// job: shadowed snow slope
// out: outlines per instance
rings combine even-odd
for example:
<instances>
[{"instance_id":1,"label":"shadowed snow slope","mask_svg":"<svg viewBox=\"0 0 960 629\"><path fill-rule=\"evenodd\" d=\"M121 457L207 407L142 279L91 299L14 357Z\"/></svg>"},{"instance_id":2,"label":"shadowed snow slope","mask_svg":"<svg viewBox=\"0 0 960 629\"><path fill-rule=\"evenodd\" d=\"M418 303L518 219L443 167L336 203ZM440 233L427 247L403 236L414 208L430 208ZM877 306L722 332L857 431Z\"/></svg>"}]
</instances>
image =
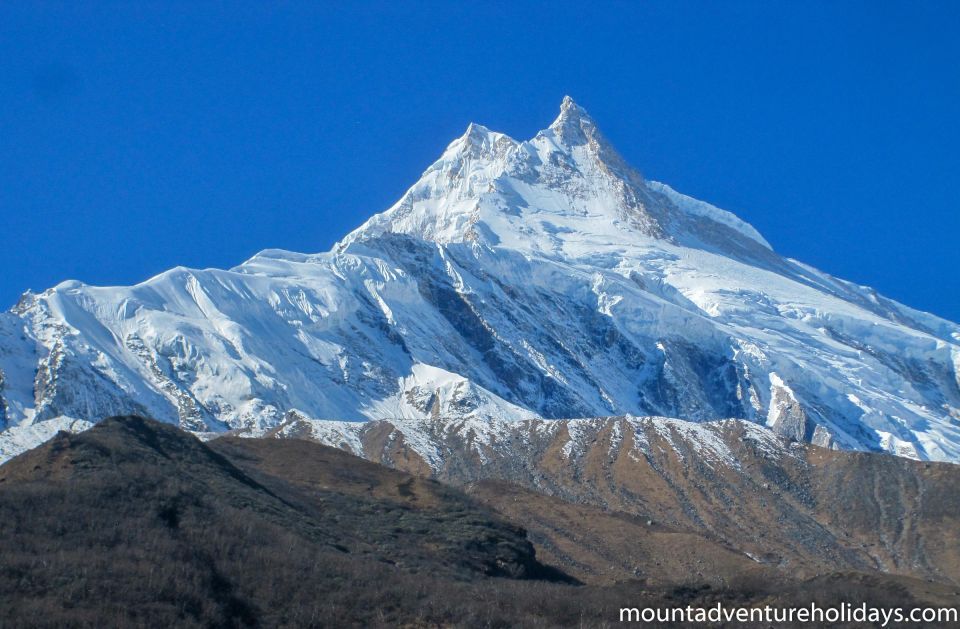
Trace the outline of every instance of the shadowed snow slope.
<instances>
[{"instance_id":1,"label":"shadowed snow slope","mask_svg":"<svg viewBox=\"0 0 960 629\"><path fill-rule=\"evenodd\" d=\"M327 253L308 255L268 249L232 270L175 268L136 286L101 288L68 281L40 294L26 294L11 312L0 316L1 424L14 433L1 441L6 457L54 431L26 426L131 413L149 415L201 433L241 429L256 435L280 423L287 414L338 420L452 418L481 422L629 414L670 416L698 422L737 417L768 426L782 436L836 448L885 451L918 459L960 461L960 327L778 255L755 229L731 214L645 179L619 156L583 109L567 98L555 123L523 143L473 124L393 207L367 221Z\"/></svg>"}]
</instances>

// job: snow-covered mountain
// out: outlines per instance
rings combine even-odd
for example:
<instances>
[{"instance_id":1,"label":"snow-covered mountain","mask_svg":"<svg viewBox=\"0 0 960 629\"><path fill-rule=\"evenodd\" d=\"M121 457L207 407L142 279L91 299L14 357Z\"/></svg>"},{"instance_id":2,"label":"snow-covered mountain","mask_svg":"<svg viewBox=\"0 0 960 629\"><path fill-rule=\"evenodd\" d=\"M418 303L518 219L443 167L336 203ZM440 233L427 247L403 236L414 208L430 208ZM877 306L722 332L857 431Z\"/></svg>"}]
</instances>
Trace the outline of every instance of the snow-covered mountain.
<instances>
[{"instance_id":1,"label":"snow-covered mountain","mask_svg":"<svg viewBox=\"0 0 960 629\"><path fill-rule=\"evenodd\" d=\"M93 287L72 281L24 298L0 319L0 356L2 408L0 442L10 453L75 422L126 413L145 414L201 433L241 429L258 434L295 412L298 417L345 420L454 417L478 421L654 414L697 421L739 417L768 426L781 435L839 448L881 450L913 458L960 461L960 326L907 307L777 254L754 228L729 213L645 179L619 156L583 109L567 98L555 123L523 143L472 123L391 209L373 217L326 253L308 255L268 249L231 270L175 268L133 287Z\"/></svg>"}]
</instances>

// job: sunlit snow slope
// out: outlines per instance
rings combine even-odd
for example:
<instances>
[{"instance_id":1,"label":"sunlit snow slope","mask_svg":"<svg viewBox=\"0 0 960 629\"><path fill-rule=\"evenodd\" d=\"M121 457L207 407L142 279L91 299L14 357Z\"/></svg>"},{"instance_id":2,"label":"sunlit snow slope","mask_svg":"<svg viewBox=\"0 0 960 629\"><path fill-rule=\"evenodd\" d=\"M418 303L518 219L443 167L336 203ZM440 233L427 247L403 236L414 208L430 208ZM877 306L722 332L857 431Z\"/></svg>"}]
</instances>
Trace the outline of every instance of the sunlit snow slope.
<instances>
[{"instance_id":1,"label":"sunlit snow slope","mask_svg":"<svg viewBox=\"0 0 960 629\"><path fill-rule=\"evenodd\" d=\"M735 216L644 178L622 160L581 107L566 98L557 121L525 143L472 124L390 210L373 217L327 253L307 255L269 249L232 270L173 269L134 287L102 288L69 282L23 299L0 319L3 444L34 445L47 421L58 427L121 413L142 413L197 431L250 430L257 433L280 422L288 412L319 419L459 417L476 421L606 416L623 414L668 416L697 421L744 417L788 437L840 448L880 450L923 459L960 461L960 327L778 255L755 229Z\"/></svg>"}]
</instances>

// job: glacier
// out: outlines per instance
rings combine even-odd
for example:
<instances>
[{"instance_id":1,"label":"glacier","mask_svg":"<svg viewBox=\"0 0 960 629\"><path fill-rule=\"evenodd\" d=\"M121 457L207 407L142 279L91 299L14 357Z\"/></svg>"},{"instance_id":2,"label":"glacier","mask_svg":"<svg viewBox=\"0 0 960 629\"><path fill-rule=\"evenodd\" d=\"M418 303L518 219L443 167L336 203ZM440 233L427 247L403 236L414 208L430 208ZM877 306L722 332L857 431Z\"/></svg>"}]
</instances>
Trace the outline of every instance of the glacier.
<instances>
[{"instance_id":1,"label":"glacier","mask_svg":"<svg viewBox=\"0 0 960 629\"><path fill-rule=\"evenodd\" d=\"M646 179L620 156L584 109L567 97L555 122L525 142L472 123L392 208L371 218L325 253L307 254L267 249L231 270L174 268L133 287L94 287L70 280L38 294L27 292L0 322L0 462L64 429L80 429L110 415L140 413L201 434L264 434L292 417L331 421L329 430L349 433L338 421L457 419L471 424L585 417L656 416L703 422L732 418L755 423L787 438L826 447L885 452L921 460L960 461L960 325L917 311L777 253L755 228L730 213Z\"/></svg>"}]
</instances>

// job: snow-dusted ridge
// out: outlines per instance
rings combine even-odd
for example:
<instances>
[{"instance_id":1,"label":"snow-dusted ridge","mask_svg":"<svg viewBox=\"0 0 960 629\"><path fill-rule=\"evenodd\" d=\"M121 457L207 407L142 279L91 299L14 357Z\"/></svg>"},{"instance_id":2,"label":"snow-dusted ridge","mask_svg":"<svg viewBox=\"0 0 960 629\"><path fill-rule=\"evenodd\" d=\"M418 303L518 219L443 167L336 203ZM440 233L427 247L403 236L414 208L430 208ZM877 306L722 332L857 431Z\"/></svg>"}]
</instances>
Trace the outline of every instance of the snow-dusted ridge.
<instances>
[{"instance_id":1,"label":"snow-dusted ridge","mask_svg":"<svg viewBox=\"0 0 960 629\"><path fill-rule=\"evenodd\" d=\"M685 452L694 452L706 466L739 470L740 461L731 444L734 439L749 442L768 459L798 456L786 440L765 427L741 420L722 420L700 423L660 417L639 417L629 416L556 420L530 419L507 422L448 418L374 420L367 422L348 422L310 419L294 414L268 435L272 437L307 439L348 451L358 456L376 456L376 452L368 452L364 444L372 433L387 433L390 443L400 440L436 473L444 471L448 451L460 456L467 452L484 463L491 458L509 459L525 455L535 449L535 442L562 440L560 452L565 459L573 461L582 458L598 440L608 441L608 456L613 460L624 447L630 457L650 456L656 450L670 449L672 455L683 461Z\"/></svg>"},{"instance_id":2,"label":"snow-dusted ridge","mask_svg":"<svg viewBox=\"0 0 960 629\"><path fill-rule=\"evenodd\" d=\"M459 418L481 427L522 420L630 415L675 417L695 423L734 417L765 425L780 435L829 447L884 451L920 459L960 461L960 327L778 255L754 228L729 213L647 180L624 161L582 108L567 98L552 125L523 142L472 124L390 209L371 218L325 254L265 250L231 270L174 268L135 286L103 288L67 281L40 294L26 294L10 312L0 315L0 438L25 447L48 436L63 416L97 420L113 414L145 414L203 434L237 430L260 435L281 424L288 413L339 420ZM348 423L328 429L351 432Z\"/></svg>"}]
</instances>

